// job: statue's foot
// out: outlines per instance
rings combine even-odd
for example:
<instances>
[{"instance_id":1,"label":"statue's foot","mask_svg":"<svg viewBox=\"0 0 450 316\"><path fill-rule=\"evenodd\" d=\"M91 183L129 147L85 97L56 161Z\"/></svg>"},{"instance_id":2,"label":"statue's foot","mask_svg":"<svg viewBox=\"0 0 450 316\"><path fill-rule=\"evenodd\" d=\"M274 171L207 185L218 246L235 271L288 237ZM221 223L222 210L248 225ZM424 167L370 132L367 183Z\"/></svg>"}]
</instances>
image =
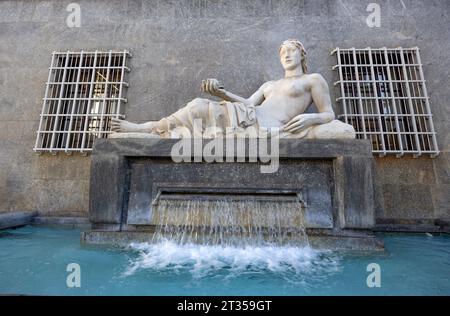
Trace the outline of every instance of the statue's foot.
<instances>
[{"instance_id":1,"label":"statue's foot","mask_svg":"<svg viewBox=\"0 0 450 316\"><path fill-rule=\"evenodd\" d=\"M111 130L115 132L124 133L151 133L152 131L152 125L151 127L148 122L145 127L144 129L142 125L143 124L139 124L133 123L128 121L115 118L112 118L111 123Z\"/></svg>"}]
</instances>

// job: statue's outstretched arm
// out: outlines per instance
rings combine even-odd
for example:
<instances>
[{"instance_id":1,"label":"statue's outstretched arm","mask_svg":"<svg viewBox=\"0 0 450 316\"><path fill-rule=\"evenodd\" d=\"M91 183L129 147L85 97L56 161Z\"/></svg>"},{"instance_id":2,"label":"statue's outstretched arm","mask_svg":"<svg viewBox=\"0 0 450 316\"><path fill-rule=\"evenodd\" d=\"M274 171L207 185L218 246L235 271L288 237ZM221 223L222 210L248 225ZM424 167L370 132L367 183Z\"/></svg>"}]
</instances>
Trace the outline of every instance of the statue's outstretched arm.
<instances>
[{"instance_id":1,"label":"statue's outstretched arm","mask_svg":"<svg viewBox=\"0 0 450 316\"><path fill-rule=\"evenodd\" d=\"M247 99L232 93L226 90L222 87L217 79L206 79L208 80L203 80L202 85L202 90L212 95L220 98L226 101L235 102L241 102L246 105L256 106L261 104L264 100L264 90L266 83L259 88L251 97Z\"/></svg>"}]
</instances>

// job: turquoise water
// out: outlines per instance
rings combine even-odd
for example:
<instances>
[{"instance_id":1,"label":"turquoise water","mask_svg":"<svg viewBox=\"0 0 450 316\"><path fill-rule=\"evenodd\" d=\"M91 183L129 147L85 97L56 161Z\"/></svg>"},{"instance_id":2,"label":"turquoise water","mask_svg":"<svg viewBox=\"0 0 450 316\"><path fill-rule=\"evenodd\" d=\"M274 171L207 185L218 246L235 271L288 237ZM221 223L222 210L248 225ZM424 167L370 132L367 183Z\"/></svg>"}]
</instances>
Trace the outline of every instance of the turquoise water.
<instances>
[{"instance_id":1,"label":"turquoise water","mask_svg":"<svg viewBox=\"0 0 450 316\"><path fill-rule=\"evenodd\" d=\"M379 236L384 239L387 252L356 254L326 251L317 251L307 248L271 247L224 248L193 245L180 246L168 241L155 245L137 244L125 250L109 248L81 247L79 242L80 230L66 229L26 227L14 230L0 231L0 294L81 295L450 295L450 236L439 236L384 234ZM65 272L69 263L78 263L81 269L81 288L67 288L66 279L70 272ZM369 263L378 263L381 269L381 288L369 288L365 282L369 274L366 270Z\"/></svg>"}]
</instances>

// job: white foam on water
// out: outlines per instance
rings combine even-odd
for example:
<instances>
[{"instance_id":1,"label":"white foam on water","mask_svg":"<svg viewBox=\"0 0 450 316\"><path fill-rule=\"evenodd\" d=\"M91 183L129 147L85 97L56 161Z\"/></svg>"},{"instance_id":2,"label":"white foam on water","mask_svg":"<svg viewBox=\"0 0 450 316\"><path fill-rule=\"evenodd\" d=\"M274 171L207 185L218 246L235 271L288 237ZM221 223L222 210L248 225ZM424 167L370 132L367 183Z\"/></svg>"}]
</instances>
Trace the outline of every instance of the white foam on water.
<instances>
[{"instance_id":1,"label":"white foam on water","mask_svg":"<svg viewBox=\"0 0 450 316\"><path fill-rule=\"evenodd\" d=\"M321 278L340 269L340 259L337 254L329 251L320 251L307 247L300 247L272 245L257 246L247 245L241 247L220 245L180 244L170 240L164 240L157 243L135 243L130 245L131 249L138 252L138 257L131 261L123 276L130 276L141 270L149 270L161 272L171 272L180 273L189 271L195 279L220 275L227 278L237 277L244 274L253 273L270 273L276 276L280 276L291 282L303 281L305 277L315 276Z\"/></svg>"},{"instance_id":2,"label":"white foam on water","mask_svg":"<svg viewBox=\"0 0 450 316\"><path fill-rule=\"evenodd\" d=\"M320 251L310 248L304 224L303 205L298 201L278 201L251 199L240 201L229 199L216 200L162 200L154 210L153 220L157 228L153 237L148 243L135 243L130 245L131 249L137 252L137 256L131 261L124 273L124 277L131 276L140 271L154 272L162 274L191 274L194 279L213 278L229 279L243 276L251 278L257 275L265 277L273 277L296 283L325 278L339 269L339 259L336 253Z\"/></svg>"}]
</instances>

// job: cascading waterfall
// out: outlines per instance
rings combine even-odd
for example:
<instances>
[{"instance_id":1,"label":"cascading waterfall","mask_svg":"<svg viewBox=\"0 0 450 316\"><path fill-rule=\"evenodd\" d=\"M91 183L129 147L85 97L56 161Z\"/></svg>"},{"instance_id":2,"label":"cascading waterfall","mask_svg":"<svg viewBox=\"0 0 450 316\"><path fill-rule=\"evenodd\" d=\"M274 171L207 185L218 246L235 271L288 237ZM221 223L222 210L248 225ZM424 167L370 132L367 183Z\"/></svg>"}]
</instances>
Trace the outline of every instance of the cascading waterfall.
<instances>
[{"instance_id":1,"label":"cascading waterfall","mask_svg":"<svg viewBox=\"0 0 450 316\"><path fill-rule=\"evenodd\" d=\"M155 228L153 239L146 243L134 243L129 246L138 252L138 257L132 260L124 274L126 276L132 275L141 270L158 271L169 271L178 275L189 272L194 279L222 279L226 281L236 277L269 273L274 277L279 277L292 284L304 282L309 279L320 280L323 276L338 270L338 259L311 248L305 231L304 214L304 203L296 196L270 196L259 196L254 198L247 195L240 196L226 195L210 197L185 195L180 197L168 196L160 196L152 207L152 223Z\"/></svg>"},{"instance_id":2,"label":"cascading waterfall","mask_svg":"<svg viewBox=\"0 0 450 316\"><path fill-rule=\"evenodd\" d=\"M229 197L222 197L215 199L182 198L178 199L160 199L153 209L152 221L156 228L153 239L155 243L165 240L170 240L178 244L189 244L193 243L211 245L235 246L288 245L305 246L309 245L305 230L303 205L298 199L284 200L254 198L236 199Z\"/></svg>"}]
</instances>

